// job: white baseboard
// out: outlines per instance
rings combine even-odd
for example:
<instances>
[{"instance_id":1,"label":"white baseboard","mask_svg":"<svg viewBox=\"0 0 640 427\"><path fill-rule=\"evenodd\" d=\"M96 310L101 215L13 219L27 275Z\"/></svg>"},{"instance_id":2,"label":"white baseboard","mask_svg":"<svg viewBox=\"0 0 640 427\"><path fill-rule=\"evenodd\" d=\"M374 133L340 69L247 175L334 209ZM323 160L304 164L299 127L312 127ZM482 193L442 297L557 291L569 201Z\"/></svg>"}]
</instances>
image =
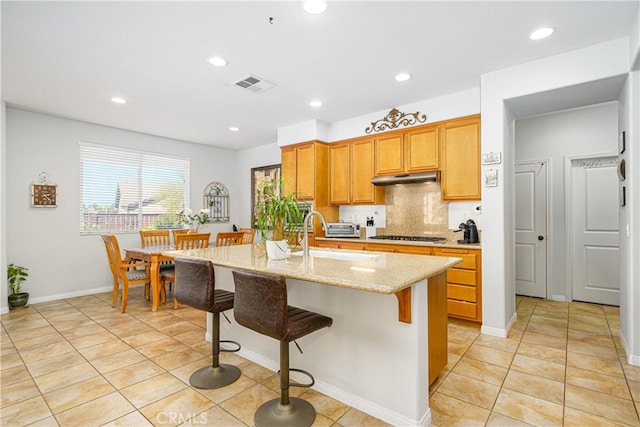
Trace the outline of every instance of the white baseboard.
<instances>
[{"instance_id":1,"label":"white baseboard","mask_svg":"<svg viewBox=\"0 0 640 427\"><path fill-rule=\"evenodd\" d=\"M487 335L494 336L502 338L506 338L512 326L517 319L517 313L514 312L510 320L504 329L500 328L491 327L484 325L481 326L481 333Z\"/></svg>"},{"instance_id":2,"label":"white baseboard","mask_svg":"<svg viewBox=\"0 0 640 427\"><path fill-rule=\"evenodd\" d=\"M96 288L79 291L60 294L49 295L44 297L29 297L29 304L34 304L53 301L64 299L77 297L89 295L106 292L110 292L113 290L113 286L108 286L106 287ZM0 308L0 313L5 314L9 312L9 307L7 305Z\"/></svg>"},{"instance_id":3,"label":"white baseboard","mask_svg":"<svg viewBox=\"0 0 640 427\"><path fill-rule=\"evenodd\" d=\"M633 355L631 352L623 334L621 330L618 330L618 333L625 352L625 354L627 358L627 363L634 366L640 366L640 355Z\"/></svg>"},{"instance_id":4,"label":"white baseboard","mask_svg":"<svg viewBox=\"0 0 640 427\"><path fill-rule=\"evenodd\" d=\"M553 294L551 299L554 301L564 302L568 301L567 300L565 295L561 295Z\"/></svg>"},{"instance_id":5,"label":"white baseboard","mask_svg":"<svg viewBox=\"0 0 640 427\"><path fill-rule=\"evenodd\" d=\"M316 380L313 389L345 404L379 419L394 426L408 426L425 427L431 425L431 410L429 409L417 423L397 413L339 388L324 382L320 380ZM267 358L257 353L241 349L237 354L272 371L277 372L279 369L279 362ZM291 371L291 379L303 382L307 380L307 376L300 376L300 378L296 378L297 373Z\"/></svg>"}]
</instances>

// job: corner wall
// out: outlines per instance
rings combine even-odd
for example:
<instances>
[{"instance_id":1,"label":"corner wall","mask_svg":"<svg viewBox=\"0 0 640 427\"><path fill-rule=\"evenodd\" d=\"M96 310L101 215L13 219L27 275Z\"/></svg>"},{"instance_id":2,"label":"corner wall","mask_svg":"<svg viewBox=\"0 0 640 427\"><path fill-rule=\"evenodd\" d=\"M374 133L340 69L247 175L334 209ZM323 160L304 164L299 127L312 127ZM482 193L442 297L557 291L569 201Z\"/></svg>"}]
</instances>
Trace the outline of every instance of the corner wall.
<instances>
[{"instance_id":1,"label":"corner wall","mask_svg":"<svg viewBox=\"0 0 640 427\"><path fill-rule=\"evenodd\" d=\"M189 158L191 162L190 193L191 208L198 209L202 207L202 196L205 186L212 181L220 181L229 187L231 200L231 223L208 224L203 227L214 235L219 231L229 231L239 212L239 195L234 187L236 175L236 152L193 143L144 134L15 109L8 107L6 117L6 175L11 177L2 196L6 205L5 227L7 261L28 266L30 275L24 287L33 303L109 290L113 283L102 241L97 235L80 235L79 225L80 205L78 142L83 141ZM36 180L41 171L47 171L52 181L58 184L58 208L31 208L30 203L30 183ZM140 247L139 233L117 233L121 248ZM4 297L1 302L3 309L8 305Z\"/></svg>"},{"instance_id":2,"label":"corner wall","mask_svg":"<svg viewBox=\"0 0 640 427\"><path fill-rule=\"evenodd\" d=\"M491 166L498 170L499 186L492 188L482 187L483 215L483 252L493 256L483 256L483 321L482 332L491 335L506 336L511 323L515 318L515 216L513 187L515 158L514 153L513 117L505 103L509 99L626 74L629 70L628 39L624 38L486 74L481 76L482 152L503 152L503 164ZM483 167L483 176L487 167Z\"/></svg>"}]
</instances>

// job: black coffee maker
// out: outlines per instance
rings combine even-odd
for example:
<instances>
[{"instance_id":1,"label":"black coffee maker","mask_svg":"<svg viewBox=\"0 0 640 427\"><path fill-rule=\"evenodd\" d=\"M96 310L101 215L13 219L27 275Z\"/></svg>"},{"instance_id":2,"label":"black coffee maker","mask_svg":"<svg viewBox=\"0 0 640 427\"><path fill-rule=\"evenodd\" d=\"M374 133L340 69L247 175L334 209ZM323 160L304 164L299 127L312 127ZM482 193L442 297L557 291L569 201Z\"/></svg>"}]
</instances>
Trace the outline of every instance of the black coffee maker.
<instances>
[{"instance_id":1,"label":"black coffee maker","mask_svg":"<svg viewBox=\"0 0 640 427\"><path fill-rule=\"evenodd\" d=\"M464 235L462 240L458 240L458 243L467 244L479 243L479 237L477 227L475 223L471 218L464 223L459 224L459 230L455 231L464 231Z\"/></svg>"}]
</instances>

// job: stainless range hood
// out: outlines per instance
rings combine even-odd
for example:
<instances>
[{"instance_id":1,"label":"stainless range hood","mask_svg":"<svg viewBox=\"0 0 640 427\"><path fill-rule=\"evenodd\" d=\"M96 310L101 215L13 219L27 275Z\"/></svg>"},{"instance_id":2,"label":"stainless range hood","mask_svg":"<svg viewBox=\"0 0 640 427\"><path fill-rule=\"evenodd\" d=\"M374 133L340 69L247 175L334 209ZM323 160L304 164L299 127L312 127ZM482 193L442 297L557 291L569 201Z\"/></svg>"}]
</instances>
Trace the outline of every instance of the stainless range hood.
<instances>
[{"instance_id":1,"label":"stainless range hood","mask_svg":"<svg viewBox=\"0 0 640 427\"><path fill-rule=\"evenodd\" d=\"M373 185L379 186L383 186L399 184L421 183L428 182L436 182L439 174L435 171L431 172L427 172L408 174L402 174L390 176L382 176L374 177L371 181Z\"/></svg>"}]
</instances>

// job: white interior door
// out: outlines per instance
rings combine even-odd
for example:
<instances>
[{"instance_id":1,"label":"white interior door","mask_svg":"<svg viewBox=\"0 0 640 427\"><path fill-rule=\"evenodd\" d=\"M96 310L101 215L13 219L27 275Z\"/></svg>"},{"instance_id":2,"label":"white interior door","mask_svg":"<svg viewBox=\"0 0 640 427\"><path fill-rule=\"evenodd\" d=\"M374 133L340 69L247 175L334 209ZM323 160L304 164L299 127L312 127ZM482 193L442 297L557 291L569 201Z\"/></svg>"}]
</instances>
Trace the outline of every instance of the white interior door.
<instances>
[{"instance_id":1,"label":"white interior door","mask_svg":"<svg viewBox=\"0 0 640 427\"><path fill-rule=\"evenodd\" d=\"M585 159L573 159L571 163L571 183L572 201L568 219L571 229L570 247L571 251L571 264L573 300L613 305L619 305L619 212L617 162L616 157L600 157Z\"/></svg>"},{"instance_id":2,"label":"white interior door","mask_svg":"<svg viewBox=\"0 0 640 427\"><path fill-rule=\"evenodd\" d=\"M515 176L516 208L516 294L528 296L546 298L547 294L547 193L546 189L547 175L547 166L545 162L517 164Z\"/></svg>"}]
</instances>

